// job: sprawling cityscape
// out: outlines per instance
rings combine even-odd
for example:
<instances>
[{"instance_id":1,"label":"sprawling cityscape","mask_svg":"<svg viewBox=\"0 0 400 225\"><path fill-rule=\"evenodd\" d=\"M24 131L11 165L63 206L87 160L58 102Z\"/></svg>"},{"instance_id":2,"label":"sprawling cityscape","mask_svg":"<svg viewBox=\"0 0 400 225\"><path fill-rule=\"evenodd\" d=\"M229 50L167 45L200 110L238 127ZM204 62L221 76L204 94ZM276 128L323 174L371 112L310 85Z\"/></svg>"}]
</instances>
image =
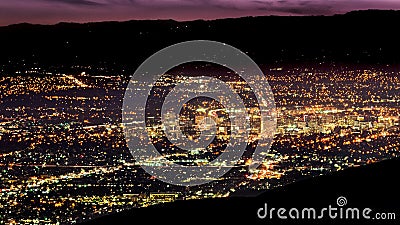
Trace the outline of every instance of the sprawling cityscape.
<instances>
[{"instance_id":1,"label":"sprawling cityscape","mask_svg":"<svg viewBox=\"0 0 400 225\"><path fill-rule=\"evenodd\" d=\"M317 176L400 156L399 120L400 112L400 72L391 65L376 66L366 65L307 65L261 66L273 91L277 110L277 126L272 147L266 154L262 165L252 172L246 168L251 158L245 158L220 179L200 186L184 187L167 184L148 174L136 163L127 146L121 121L121 110L124 93L129 80L129 74L91 74L90 68L79 66L80 72L73 74L63 74L39 66L11 73L3 71L0 78L0 224L69 224L84 221L109 213L135 207L143 207L177 200L226 197L252 191L260 191L285 185L307 177ZM218 110L222 106L206 99L196 99L186 105L182 113L183 133L188 136L198 136L199 124L207 114L213 114L215 121L220 127L217 133L219 138L208 153L203 152L192 158L185 156L185 162L205 163L204 158L209 160L219 153L230 133L226 111ZM182 160L182 152L168 153L170 160ZM231 80L230 84L239 88L247 89L239 80ZM169 86L168 82L160 82L160 86Z\"/></svg>"}]
</instances>

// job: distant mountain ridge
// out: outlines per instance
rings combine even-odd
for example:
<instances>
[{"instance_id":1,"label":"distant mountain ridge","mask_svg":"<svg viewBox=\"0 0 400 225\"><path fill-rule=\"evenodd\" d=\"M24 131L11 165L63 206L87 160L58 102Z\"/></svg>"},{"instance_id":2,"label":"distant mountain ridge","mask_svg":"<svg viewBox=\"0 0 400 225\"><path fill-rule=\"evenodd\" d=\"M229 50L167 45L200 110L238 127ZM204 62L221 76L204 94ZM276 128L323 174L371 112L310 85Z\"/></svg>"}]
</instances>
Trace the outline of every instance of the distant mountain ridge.
<instances>
[{"instance_id":1,"label":"distant mountain ridge","mask_svg":"<svg viewBox=\"0 0 400 225\"><path fill-rule=\"evenodd\" d=\"M277 64L311 62L370 64L400 64L400 47L397 29L400 18L400 11L388 11L370 10L350 12L344 15L326 16L308 16L304 17L290 16L271 16L232 18L206 21L200 20L181 22L170 20L153 20L118 22L105 22L78 24L74 23L61 23L54 25L40 25L20 24L0 27L0 43L2 43L2 53L0 57L0 64L5 69L25 65L32 65L64 67L74 65L118 66L134 69L150 55L163 48L176 43L189 40L214 40L229 44L245 52L259 64Z\"/></svg>"},{"instance_id":2,"label":"distant mountain ridge","mask_svg":"<svg viewBox=\"0 0 400 225\"><path fill-rule=\"evenodd\" d=\"M400 10L387 10L371 9L366 10L357 10L351 11L341 14L335 14L331 16L322 15L302 16L277 16L279 15L252 16L232 17L217 19L199 19L180 21L172 19L144 19L142 20L136 19L121 21L112 20L108 20L97 22L60 22L53 24L38 24L26 22L19 23L2 26L0 26L0 29L7 27L20 27L25 28L29 26L56 26L66 24L75 24L82 25L93 24L116 23L139 22L167 21L178 23L187 23L199 21L203 21L208 22L212 21L235 20L246 18L254 18L277 17L323 17L354 16L400 16Z\"/></svg>"}]
</instances>

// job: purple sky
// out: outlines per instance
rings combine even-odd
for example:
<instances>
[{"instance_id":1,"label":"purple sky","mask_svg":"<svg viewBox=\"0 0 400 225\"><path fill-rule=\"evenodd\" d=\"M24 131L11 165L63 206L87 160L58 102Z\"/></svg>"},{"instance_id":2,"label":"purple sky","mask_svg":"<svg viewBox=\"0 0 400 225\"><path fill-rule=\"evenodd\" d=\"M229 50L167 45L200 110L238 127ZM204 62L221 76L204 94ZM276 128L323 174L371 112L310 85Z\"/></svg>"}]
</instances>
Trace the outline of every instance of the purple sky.
<instances>
[{"instance_id":1,"label":"purple sky","mask_svg":"<svg viewBox=\"0 0 400 225\"><path fill-rule=\"evenodd\" d=\"M179 20L210 19L232 17L266 15L328 15L362 9L400 9L400 0L0 0L0 25L5 25L24 22L46 24L52 24L63 21L68 22L80 22L114 20L149 19L172 19Z\"/></svg>"}]
</instances>

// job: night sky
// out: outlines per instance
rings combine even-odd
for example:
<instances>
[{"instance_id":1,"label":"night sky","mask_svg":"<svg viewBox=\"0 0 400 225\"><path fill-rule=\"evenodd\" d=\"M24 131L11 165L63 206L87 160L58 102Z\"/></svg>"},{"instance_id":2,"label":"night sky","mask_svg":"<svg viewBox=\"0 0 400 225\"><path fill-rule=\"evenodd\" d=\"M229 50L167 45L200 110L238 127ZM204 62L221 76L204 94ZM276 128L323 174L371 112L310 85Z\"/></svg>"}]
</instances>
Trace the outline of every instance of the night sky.
<instances>
[{"instance_id":1,"label":"night sky","mask_svg":"<svg viewBox=\"0 0 400 225\"><path fill-rule=\"evenodd\" d=\"M0 25L6 25L23 22L45 24L52 24L60 22L87 22L115 20L148 19L169 19L182 20L211 19L231 17L269 15L330 15L339 13L343 13L354 10L373 9L400 9L400 0L383 0L379 1L375 0L0 0Z\"/></svg>"}]
</instances>

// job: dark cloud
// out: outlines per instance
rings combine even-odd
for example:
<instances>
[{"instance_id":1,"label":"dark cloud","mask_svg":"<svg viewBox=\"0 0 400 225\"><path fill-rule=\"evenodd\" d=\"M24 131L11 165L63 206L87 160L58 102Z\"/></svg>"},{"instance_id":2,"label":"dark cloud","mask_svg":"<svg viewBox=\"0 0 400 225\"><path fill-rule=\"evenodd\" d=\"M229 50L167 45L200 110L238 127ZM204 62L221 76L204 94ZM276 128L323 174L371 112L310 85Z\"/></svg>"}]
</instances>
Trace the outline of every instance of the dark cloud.
<instances>
[{"instance_id":1,"label":"dark cloud","mask_svg":"<svg viewBox=\"0 0 400 225\"><path fill-rule=\"evenodd\" d=\"M80 5L93 6L97 6L104 5L103 3L95 2L96 1L84 0L46 0L44 1L55 3L60 3L74 5Z\"/></svg>"},{"instance_id":2,"label":"dark cloud","mask_svg":"<svg viewBox=\"0 0 400 225\"><path fill-rule=\"evenodd\" d=\"M325 2L307 0L305 1L290 1L286 0L274 1L268 1L257 0L251 1L257 5L257 10L266 11L266 12L285 13L301 15L328 15L333 13L333 7Z\"/></svg>"},{"instance_id":3,"label":"dark cloud","mask_svg":"<svg viewBox=\"0 0 400 225\"><path fill-rule=\"evenodd\" d=\"M286 13L291 13L301 15L328 15L333 13L332 8L333 7L307 7L303 8L295 7L282 7L280 8L276 8L274 11Z\"/></svg>"}]
</instances>

